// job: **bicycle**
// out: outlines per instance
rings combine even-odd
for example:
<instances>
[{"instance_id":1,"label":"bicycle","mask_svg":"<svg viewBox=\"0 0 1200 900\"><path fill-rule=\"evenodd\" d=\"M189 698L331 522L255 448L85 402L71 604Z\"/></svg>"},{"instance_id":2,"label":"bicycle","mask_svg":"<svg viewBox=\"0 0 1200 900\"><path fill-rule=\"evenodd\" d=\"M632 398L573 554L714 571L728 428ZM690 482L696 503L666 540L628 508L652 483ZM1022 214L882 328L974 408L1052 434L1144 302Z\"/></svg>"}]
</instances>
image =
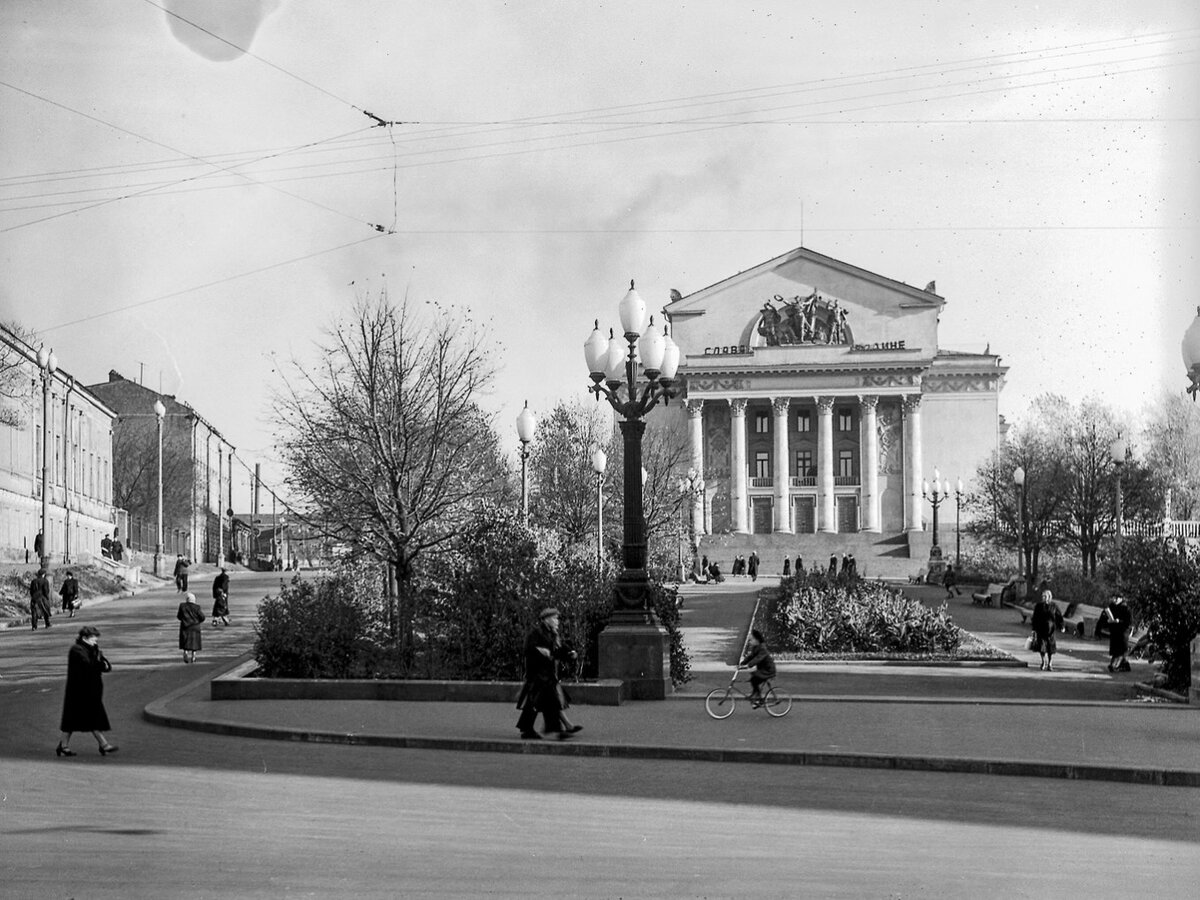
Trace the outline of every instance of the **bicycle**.
<instances>
[{"instance_id":1,"label":"bicycle","mask_svg":"<svg viewBox=\"0 0 1200 900\"><path fill-rule=\"evenodd\" d=\"M792 699L790 695L773 687L771 678L766 680L760 685L760 700L752 699L752 692L748 692L737 686L737 674L742 670L739 666L734 671L728 687L711 690L705 699L706 712L714 719L723 719L729 717L734 711L738 696L751 702L752 708L763 707L771 717L781 717L787 715L792 706Z\"/></svg>"}]
</instances>

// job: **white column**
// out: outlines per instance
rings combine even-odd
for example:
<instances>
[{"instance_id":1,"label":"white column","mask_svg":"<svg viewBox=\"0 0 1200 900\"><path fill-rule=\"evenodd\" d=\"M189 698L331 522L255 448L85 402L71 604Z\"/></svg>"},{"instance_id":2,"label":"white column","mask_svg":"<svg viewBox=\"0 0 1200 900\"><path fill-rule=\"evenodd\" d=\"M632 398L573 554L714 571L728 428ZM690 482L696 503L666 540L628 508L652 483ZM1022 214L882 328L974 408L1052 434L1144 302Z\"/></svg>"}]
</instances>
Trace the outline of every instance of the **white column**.
<instances>
[{"instance_id":1,"label":"white column","mask_svg":"<svg viewBox=\"0 0 1200 900\"><path fill-rule=\"evenodd\" d=\"M775 461L774 470L774 500L775 504L774 525L774 532L792 533L793 529L791 521L790 498L790 463L789 456L788 421L789 397L772 398Z\"/></svg>"},{"instance_id":2,"label":"white column","mask_svg":"<svg viewBox=\"0 0 1200 900\"><path fill-rule=\"evenodd\" d=\"M731 510L733 517L734 532L743 534L748 533L748 509L745 414L747 398L729 399L731 411Z\"/></svg>"},{"instance_id":3,"label":"white column","mask_svg":"<svg viewBox=\"0 0 1200 900\"><path fill-rule=\"evenodd\" d=\"M903 407L905 426L904 480L906 487L906 531L920 531L923 527L921 485L922 475L922 442L920 408L921 400L920 394L904 398Z\"/></svg>"},{"instance_id":4,"label":"white column","mask_svg":"<svg viewBox=\"0 0 1200 900\"><path fill-rule=\"evenodd\" d=\"M689 430L691 457L691 465L702 479L704 471L703 435L703 400L691 399L685 403L689 419ZM697 535L708 533L705 519L705 499L702 493L696 492L693 496L692 520L695 524Z\"/></svg>"},{"instance_id":5,"label":"white column","mask_svg":"<svg viewBox=\"0 0 1200 900\"><path fill-rule=\"evenodd\" d=\"M878 438L876 413L878 396L859 396L860 408L860 462L863 511L863 530L870 532L881 532L881 505L878 484Z\"/></svg>"},{"instance_id":6,"label":"white column","mask_svg":"<svg viewBox=\"0 0 1200 900\"><path fill-rule=\"evenodd\" d=\"M818 532L834 533L837 529L834 499L833 416L834 399L830 397L817 397L818 415L818 473L817 478Z\"/></svg>"}]
</instances>

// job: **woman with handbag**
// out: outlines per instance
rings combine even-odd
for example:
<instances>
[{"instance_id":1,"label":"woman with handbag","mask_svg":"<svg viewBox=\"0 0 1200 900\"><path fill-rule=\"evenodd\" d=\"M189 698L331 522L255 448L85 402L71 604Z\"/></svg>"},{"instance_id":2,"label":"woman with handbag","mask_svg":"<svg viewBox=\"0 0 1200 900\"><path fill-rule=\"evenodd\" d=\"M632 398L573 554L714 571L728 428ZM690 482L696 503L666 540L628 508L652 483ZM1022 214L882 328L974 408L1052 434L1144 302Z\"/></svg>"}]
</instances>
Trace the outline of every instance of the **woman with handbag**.
<instances>
[{"instance_id":1,"label":"woman with handbag","mask_svg":"<svg viewBox=\"0 0 1200 900\"><path fill-rule=\"evenodd\" d=\"M1041 658L1040 670L1053 671L1052 658L1056 650L1055 631L1062 625L1062 615L1055 604L1047 581L1043 580L1038 587L1039 599L1034 608L1031 617L1034 645Z\"/></svg>"},{"instance_id":2,"label":"woman with handbag","mask_svg":"<svg viewBox=\"0 0 1200 900\"><path fill-rule=\"evenodd\" d=\"M97 741L102 756L117 751L117 746L110 743L104 733L111 728L102 699L103 691L102 674L111 671L111 665L100 650L98 644L99 630L92 626L85 626L80 631L75 643L69 652L67 678L60 728L63 735L55 751L58 757L69 757L77 755L69 746L72 733L78 731L90 731Z\"/></svg>"},{"instance_id":3,"label":"woman with handbag","mask_svg":"<svg viewBox=\"0 0 1200 900\"><path fill-rule=\"evenodd\" d=\"M1110 663L1107 668L1109 672L1120 671L1129 671L1129 664L1126 657L1128 652L1128 636L1132 623L1132 615L1122 596L1115 596L1103 613L1108 625Z\"/></svg>"},{"instance_id":4,"label":"woman with handbag","mask_svg":"<svg viewBox=\"0 0 1200 900\"><path fill-rule=\"evenodd\" d=\"M184 601L180 603L177 612L177 618L180 622L179 633L179 647L183 652L184 663L194 663L196 652L202 649L202 631L200 626L206 618L198 604L194 593L188 592L185 596Z\"/></svg>"}]
</instances>

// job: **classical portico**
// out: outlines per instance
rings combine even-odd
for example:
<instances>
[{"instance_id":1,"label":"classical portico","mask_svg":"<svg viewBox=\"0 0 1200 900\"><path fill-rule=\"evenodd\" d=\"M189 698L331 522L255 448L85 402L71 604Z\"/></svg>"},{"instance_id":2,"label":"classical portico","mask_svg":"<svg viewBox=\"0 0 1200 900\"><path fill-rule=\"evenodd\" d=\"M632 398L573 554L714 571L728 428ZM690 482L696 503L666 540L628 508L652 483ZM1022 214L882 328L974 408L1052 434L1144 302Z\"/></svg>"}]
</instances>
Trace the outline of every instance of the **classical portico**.
<instances>
[{"instance_id":1,"label":"classical portico","mask_svg":"<svg viewBox=\"0 0 1200 900\"><path fill-rule=\"evenodd\" d=\"M998 440L996 400L1005 371L994 354L941 350L937 345L937 319L945 303L929 284L923 291L801 248L696 293L677 297L664 309L685 359L681 369L691 466L704 475L706 492L696 500L695 520L701 532L743 534L918 533L926 527L921 490L927 464L968 480Z\"/></svg>"}]
</instances>

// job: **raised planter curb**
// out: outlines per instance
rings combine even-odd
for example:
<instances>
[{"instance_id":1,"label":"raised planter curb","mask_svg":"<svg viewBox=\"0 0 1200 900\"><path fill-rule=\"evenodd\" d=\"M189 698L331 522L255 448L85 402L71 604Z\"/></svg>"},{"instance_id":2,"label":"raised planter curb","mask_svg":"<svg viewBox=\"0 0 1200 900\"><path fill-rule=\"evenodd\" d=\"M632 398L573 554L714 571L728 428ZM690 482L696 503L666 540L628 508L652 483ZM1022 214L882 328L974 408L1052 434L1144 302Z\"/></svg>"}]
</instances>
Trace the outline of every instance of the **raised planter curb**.
<instances>
[{"instance_id":1,"label":"raised planter curb","mask_svg":"<svg viewBox=\"0 0 1200 900\"><path fill-rule=\"evenodd\" d=\"M240 663L212 680L210 684L211 700L290 700L345 701L357 700L431 702L486 702L515 703L522 682L509 682L351 679L343 680L299 679L266 679L247 677L258 665L252 659ZM626 698L626 686L621 680L608 679L595 682L564 683L573 704L617 706Z\"/></svg>"}]
</instances>

